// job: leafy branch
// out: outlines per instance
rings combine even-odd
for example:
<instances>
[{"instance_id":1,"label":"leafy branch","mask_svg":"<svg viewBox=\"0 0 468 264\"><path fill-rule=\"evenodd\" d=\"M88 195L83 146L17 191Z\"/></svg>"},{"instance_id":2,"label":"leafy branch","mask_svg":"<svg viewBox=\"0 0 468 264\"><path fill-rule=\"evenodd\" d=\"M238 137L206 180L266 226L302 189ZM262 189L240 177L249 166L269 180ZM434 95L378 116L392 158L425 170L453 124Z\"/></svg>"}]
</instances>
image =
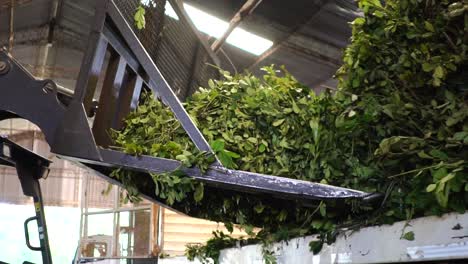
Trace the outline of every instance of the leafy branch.
<instances>
[{"instance_id":1,"label":"leafy branch","mask_svg":"<svg viewBox=\"0 0 468 264\"><path fill-rule=\"evenodd\" d=\"M271 260L273 255L268 246L274 242L309 234L319 234L319 239L310 245L315 254L326 242L332 244L341 227L359 228L365 225L386 224L421 216L434 215L455 211L464 212L468 203L468 108L467 104L468 92L468 4L464 1L385 1L384 6L379 0L360 0L359 5L365 14L353 22L351 43L344 52L343 65L336 74L339 84L336 91L317 94L300 83L283 68L265 67L263 77L257 77L248 73L232 75L222 70L223 80L211 80L207 88L202 88L186 102L185 107L213 148L217 157L225 167L329 184L372 192L385 193L385 202L377 211L355 201L349 201L349 210L340 214L330 209L335 205L329 202L320 204L317 208L305 208L298 205L279 207L268 198L226 190L209 189L178 172L147 177L120 170L113 174L127 186L129 195L137 197L138 190L154 191L158 199L190 215L225 223L228 228L237 223L250 231L254 226L262 229L253 237L264 244L265 257ZM180 160L186 167L194 166L205 169L210 165L210 158L197 150L171 112L163 103L148 94L138 109L127 117L125 129L114 134L115 144L129 154L138 155L143 154ZM214 239L205 246L189 247L188 256L216 259L221 248L233 246L235 241L224 234L215 234ZM144 11L138 9L135 18L137 25L143 26ZM415 239L410 232L401 238Z\"/></svg>"}]
</instances>

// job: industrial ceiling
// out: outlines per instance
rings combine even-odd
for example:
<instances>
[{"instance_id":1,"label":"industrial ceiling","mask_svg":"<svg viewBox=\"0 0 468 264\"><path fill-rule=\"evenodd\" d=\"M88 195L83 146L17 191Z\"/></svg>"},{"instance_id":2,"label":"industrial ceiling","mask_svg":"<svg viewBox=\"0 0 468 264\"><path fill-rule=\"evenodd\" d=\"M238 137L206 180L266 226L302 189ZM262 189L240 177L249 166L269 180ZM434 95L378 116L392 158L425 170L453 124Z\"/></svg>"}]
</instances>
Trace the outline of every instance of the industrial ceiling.
<instances>
[{"instance_id":1,"label":"industrial ceiling","mask_svg":"<svg viewBox=\"0 0 468 264\"><path fill-rule=\"evenodd\" d=\"M273 41L273 46L262 55L258 56L253 55L228 44L223 45L223 51L232 61L237 71L248 69L257 73L261 66L273 64L283 65L303 83L315 89L328 82L340 65L343 48L347 45L351 33L349 22L362 15L353 0L297 0L293 1L275 0L262 1L251 15L246 18L240 26L244 29ZM9 28L10 22L11 2L15 2L14 15L14 45L36 45L52 39L60 41L62 46L79 50L83 50L86 45L87 35L90 29L88 22L92 21L94 9L94 1L90 0L73 1L67 0L1 0L0 5L0 46L8 46L10 34ZM240 0L186 0L187 3L224 20L228 22L246 1ZM228 70L234 68L225 62L221 65ZM224 61L224 54L220 53L217 55Z\"/></svg>"}]
</instances>

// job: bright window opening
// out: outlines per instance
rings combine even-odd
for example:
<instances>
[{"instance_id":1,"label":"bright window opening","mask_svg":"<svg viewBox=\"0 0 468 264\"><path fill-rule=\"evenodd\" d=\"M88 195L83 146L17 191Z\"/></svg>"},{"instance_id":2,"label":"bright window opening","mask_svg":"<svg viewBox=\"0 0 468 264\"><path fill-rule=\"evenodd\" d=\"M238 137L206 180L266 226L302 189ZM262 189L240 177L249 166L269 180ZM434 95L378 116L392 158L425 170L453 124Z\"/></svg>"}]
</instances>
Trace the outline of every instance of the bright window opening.
<instances>
[{"instance_id":1,"label":"bright window opening","mask_svg":"<svg viewBox=\"0 0 468 264\"><path fill-rule=\"evenodd\" d=\"M230 44L255 55L260 55L270 48L273 44L273 42L269 40L254 34L238 27L231 33L226 42ZM199 30L215 38L220 38L227 29L228 29L229 23L187 4L184 4L185 9L195 25Z\"/></svg>"},{"instance_id":2,"label":"bright window opening","mask_svg":"<svg viewBox=\"0 0 468 264\"><path fill-rule=\"evenodd\" d=\"M206 34L215 38L220 38L228 28L229 22L220 19L188 4L184 4L184 7L187 13L197 28L197 29ZM270 48L273 44L273 42L267 39L247 31L239 27L237 27L231 34L226 41L230 44L255 55L260 55ZM169 3L166 7L165 14L168 16L178 20L179 19L176 13L170 5ZM143 3L147 2L149 0L143 0Z\"/></svg>"}]
</instances>

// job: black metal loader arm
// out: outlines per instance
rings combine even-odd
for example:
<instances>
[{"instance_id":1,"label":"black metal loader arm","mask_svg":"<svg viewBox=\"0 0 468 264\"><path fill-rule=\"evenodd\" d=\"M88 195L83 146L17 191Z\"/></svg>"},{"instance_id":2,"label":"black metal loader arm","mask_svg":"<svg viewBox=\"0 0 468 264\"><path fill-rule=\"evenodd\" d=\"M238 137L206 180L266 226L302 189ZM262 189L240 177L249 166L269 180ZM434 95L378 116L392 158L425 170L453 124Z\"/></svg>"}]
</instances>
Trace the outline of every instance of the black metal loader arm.
<instances>
[{"instance_id":1,"label":"black metal loader arm","mask_svg":"<svg viewBox=\"0 0 468 264\"><path fill-rule=\"evenodd\" d=\"M4 51L0 51L0 120L17 116L35 123L42 131L53 152L64 158L76 161L105 174L106 180L115 181L108 175L112 168L121 168L144 172L167 172L179 167L180 162L150 156L134 157L108 148L111 143L108 133L109 129L121 129L124 117L136 107L143 89L152 90L173 112L195 145L202 151L213 152L202 134L193 122L128 24L112 0L99 0L97 4L97 10L88 45L73 96L66 95L50 80L37 80L14 59ZM187 175L212 187L249 193L264 194L283 200L293 200L305 204L324 200L365 199L373 199L378 196L358 191L316 183L241 171L227 169L216 163L204 174L194 168L186 170ZM110 57L97 109L93 108L92 99L96 89L98 78L103 70L104 58L108 51ZM158 202L154 194L144 193L145 197ZM89 117L95 111L94 120Z\"/></svg>"},{"instance_id":2,"label":"black metal loader arm","mask_svg":"<svg viewBox=\"0 0 468 264\"><path fill-rule=\"evenodd\" d=\"M5 138L0 135L0 165L12 167L15 167L17 172L24 195L32 197L34 202L35 216L27 219L24 223L25 239L27 247L33 251L40 251L42 256L42 260L44 264L52 264L52 257L48 239L48 235L42 196L39 179L47 177L49 172L49 166L51 162L45 158L34 153L24 148ZM40 246L36 247L31 245L29 237L29 222L36 221L38 229ZM2 65L0 63L0 70Z\"/></svg>"}]
</instances>

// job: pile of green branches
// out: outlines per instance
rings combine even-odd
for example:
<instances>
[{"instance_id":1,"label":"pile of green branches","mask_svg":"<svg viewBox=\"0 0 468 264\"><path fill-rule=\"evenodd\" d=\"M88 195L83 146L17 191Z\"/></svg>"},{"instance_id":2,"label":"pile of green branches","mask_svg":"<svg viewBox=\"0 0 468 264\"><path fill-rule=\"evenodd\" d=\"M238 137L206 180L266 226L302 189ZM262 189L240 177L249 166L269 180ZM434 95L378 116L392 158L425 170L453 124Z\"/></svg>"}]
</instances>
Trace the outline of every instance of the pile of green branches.
<instances>
[{"instance_id":1,"label":"pile of green branches","mask_svg":"<svg viewBox=\"0 0 468 264\"><path fill-rule=\"evenodd\" d=\"M340 226L354 227L364 224L382 224L428 215L438 215L448 212L464 212L468 203L468 53L468 1L400 0L386 1L385 7L377 0L362 0L358 2L365 15L352 23L353 32L351 43L345 51L344 64L337 73L339 88L334 94L328 92L317 95L299 82L284 69L280 70L266 66L263 78L258 78L248 73L233 76L223 71L224 79L210 82L209 87L194 94L185 104L186 109L211 144L217 156L226 167L322 183L385 194L384 204L377 210L362 215L363 205L343 217L327 211L327 204L322 203L315 209L292 206L288 209L279 210L267 201L257 197L222 191L204 192L205 185L189 179L179 171L160 175L151 175L157 197L187 214L225 223L229 228L238 223L250 234L266 243L312 233L321 233L322 242L332 242ZM197 166L204 170L214 158L197 151L171 112L159 101L148 95L143 104L127 118L125 129L115 133L115 144L128 153L136 155L144 154L181 160L185 166ZM135 196L141 177L133 173L118 170L115 174L128 188L130 197ZM213 248L192 248L189 256L215 257ZM319 251L322 243L312 243L312 250ZM254 226L263 228L257 235L252 232Z\"/></svg>"}]
</instances>

